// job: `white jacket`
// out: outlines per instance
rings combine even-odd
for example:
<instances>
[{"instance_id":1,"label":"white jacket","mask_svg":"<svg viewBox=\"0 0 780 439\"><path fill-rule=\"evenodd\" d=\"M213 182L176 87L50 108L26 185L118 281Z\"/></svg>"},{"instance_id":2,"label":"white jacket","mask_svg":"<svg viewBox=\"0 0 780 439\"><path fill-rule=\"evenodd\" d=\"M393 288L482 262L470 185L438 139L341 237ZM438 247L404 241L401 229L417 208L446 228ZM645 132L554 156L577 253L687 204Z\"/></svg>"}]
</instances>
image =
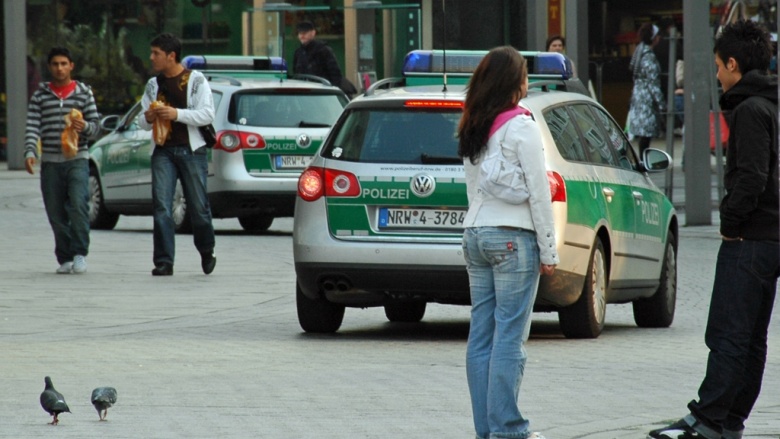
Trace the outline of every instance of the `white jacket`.
<instances>
[{"instance_id":1,"label":"white jacket","mask_svg":"<svg viewBox=\"0 0 780 439\"><path fill-rule=\"evenodd\" d=\"M199 131L198 127L207 125L212 123L214 119L214 110L213 97L207 80L201 72L192 69L187 87L187 109L177 109L178 114L176 121L188 125L189 144L193 151L205 145L205 141ZM157 99L158 87L156 77L151 77L147 83L141 102L143 112L147 111L151 103ZM152 126L142 114L138 119L140 128L151 131Z\"/></svg>"},{"instance_id":2,"label":"white jacket","mask_svg":"<svg viewBox=\"0 0 780 439\"><path fill-rule=\"evenodd\" d=\"M546 172L544 153L540 131L535 121L528 115L517 115L508 121L489 138L486 150L474 165L467 156L464 161L469 208L464 221L464 227L508 226L535 231L540 252L540 263L551 265L559 263L559 258L557 252L550 190ZM510 162L519 163L525 174L525 180L530 197L526 203L513 205L494 197L480 189L480 163L483 158L499 150L501 139L504 139L504 154Z\"/></svg>"}]
</instances>

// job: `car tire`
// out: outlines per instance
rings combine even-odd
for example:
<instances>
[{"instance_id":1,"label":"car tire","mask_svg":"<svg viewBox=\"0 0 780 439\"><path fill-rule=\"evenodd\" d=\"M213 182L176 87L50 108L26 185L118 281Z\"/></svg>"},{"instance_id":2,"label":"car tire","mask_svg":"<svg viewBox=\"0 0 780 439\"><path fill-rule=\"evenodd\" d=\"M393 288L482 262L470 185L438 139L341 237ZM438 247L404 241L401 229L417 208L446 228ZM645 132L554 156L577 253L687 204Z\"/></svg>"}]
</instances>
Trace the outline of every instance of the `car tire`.
<instances>
[{"instance_id":1,"label":"car tire","mask_svg":"<svg viewBox=\"0 0 780 439\"><path fill-rule=\"evenodd\" d=\"M390 322L418 322L422 320L426 311L427 303L420 301L402 301L398 302L393 302L389 303L384 306L385 314L387 318Z\"/></svg>"},{"instance_id":2,"label":"car tire","mask_svg":"<svg viewBox=\"0 0 780 439\"><path fill-rule=\"evenodd\" d=\"M345 306L340 304L333 303L323 298L319 299L312 299L306 296L296 281L296 301L297 313L300 326L305 332L314 333L334 333L339 329L343 321Z\"/></svg>"},{"instance_id":3,"label":"car tire","mask_svg":"<svg viewBox=\"0 0 780 439\"><path fill-rule=\"evenodd\" d=\"M175 228L175 232L181 234L188 234L192 233L192 225L190 217L187 211L187 204L183 193L183 189L181 185L181 182L177 181L176 189L175 190L171 213L174 221Z\"/></svg>"},{"instance_id":4,"label":"car tire","mask_svg":"<svg viewBox=\"0 0 780 439\"><path fill-rule=\"evenodd\" d=\"M585 282L581 296L574 304L559 310L559 321L563 334L568 338L597 338L603 330L606 311L606 293L608 282L608 276L604 249L600 239L596 238L590 257Z\"/></svg>"},{"instance_id":5,"label":"car tire","mask_svg":"<svg viewBox=\"0 0 780 439\"><path fill-rule=\"evenodd\" d=\"M633 308L634 320L639 327L652 328L659 328L668 327L672 324L674 316L676 304L677 272L675 244L677 242L673 234L669 233L666 245L663 263L661 270L659 281L659 286L655 294L649 298L636 300L632 304Z\"/></svg>"},{"instance_id":6,"label":"car tire","mask_svg":"<svg viewBox=\"0 0 780 439\"><path fill-rule=\"evenodd\" d=\"M119 218L119 214L112 213L106 208L100 179L96 168L90 166L89 173L89 211L88 211L90 226L91 229L100 230L112 230L116 225Z\"/></svg>"},{"instance_id":7,"label":"car tire","mask_svg":"<svg viewBox=\"0 0 780 439\"><path fill-rule=\"evenodd\" d=\"M270 227L273 222L274 218L273 216L260 214L256 214L254 215L242 216L238 217L238 220L243 229L248 232L262 232L266 231Z\"/></svg>"}]
</instances>

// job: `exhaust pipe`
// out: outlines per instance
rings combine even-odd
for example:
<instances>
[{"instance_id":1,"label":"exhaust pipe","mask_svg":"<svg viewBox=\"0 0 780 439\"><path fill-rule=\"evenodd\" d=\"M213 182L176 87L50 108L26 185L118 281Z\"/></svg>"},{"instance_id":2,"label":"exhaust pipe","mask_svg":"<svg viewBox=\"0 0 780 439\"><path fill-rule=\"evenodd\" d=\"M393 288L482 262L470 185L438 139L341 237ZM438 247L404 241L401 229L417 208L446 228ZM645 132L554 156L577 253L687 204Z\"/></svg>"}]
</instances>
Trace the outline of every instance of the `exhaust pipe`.
<instances>
[{"instance_id":1,"label":"exhaust pipe","mask_svg":"<svg viewBox=\"0 0 780 439\"><path fill-rule=\"evenodd\" d=\"M338 280L336 284L336 288L341 292L345 292L351 289L351 283L346 280Z\"/></svg>"},{"instance_id":2,"label":"exhaust pipe","mask_svg":"<svg viewBox=\"0 0 780 439\"><path fill-rule=\"evenodd\" d=\"M321 282L321 287L324 292L332 292L336 290L337 286L337 284L331 279L326 279Z\"/></svg>"}]
</instances>

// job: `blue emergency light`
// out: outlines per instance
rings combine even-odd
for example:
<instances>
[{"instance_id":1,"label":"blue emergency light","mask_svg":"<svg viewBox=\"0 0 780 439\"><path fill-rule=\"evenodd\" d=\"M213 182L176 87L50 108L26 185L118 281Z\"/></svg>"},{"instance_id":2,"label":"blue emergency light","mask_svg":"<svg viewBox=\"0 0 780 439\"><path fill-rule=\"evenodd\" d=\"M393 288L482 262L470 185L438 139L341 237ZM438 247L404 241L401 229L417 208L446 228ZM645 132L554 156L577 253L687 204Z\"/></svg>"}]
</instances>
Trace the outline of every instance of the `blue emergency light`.
<instances>
[{"instance_id":1,"label":"blue emergency light","mask_svg":"<svg viewBox=\"0 0 780 439\"><path fill-rule=\"evenodd\" d=\"M570 60L560 53L550 52L531 52L519 51L527 61L529 76L535 79L568 79L573 76ZM442 75L444 71L445 52L434 50L415 50L408 53L405 59L402 70L404 77L419 76ZM488 51L470 51L455 50L446 52L446 71L447 75L462 76L471 75Z\"/></svg>"},{"instance_id":2,"label":"blue emergency light","mask_svg":"<svg viewBox=\"0 0 780 439\"><path fill-rule=\"evenodd\" d=\"M282 72L286 71L286 63L283 58L279 57L230 56L220 55L191 55L186 57L182 60L182 64L187 68L202 71L251 71Z\"/></svg>"}]
</instances>

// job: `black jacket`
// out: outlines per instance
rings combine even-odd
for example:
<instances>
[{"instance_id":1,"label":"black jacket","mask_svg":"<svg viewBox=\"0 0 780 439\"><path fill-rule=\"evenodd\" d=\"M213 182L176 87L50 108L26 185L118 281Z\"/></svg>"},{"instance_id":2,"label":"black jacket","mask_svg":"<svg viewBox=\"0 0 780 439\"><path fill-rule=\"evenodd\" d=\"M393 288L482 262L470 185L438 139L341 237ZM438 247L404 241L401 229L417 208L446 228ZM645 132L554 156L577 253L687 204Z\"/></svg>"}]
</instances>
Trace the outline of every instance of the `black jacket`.
<instances>
[{"instance_id":1,"label":"black jacket","mask_svg":"<svg viewBox=\"0 0 780 439\"><path fill-rule=\"evenodd\" d=\"M746 73L733 87L723 94L720 100L721 107L728 112L730 134L726 159L725 186L726 194L720 204L720 231L723 237L777 241L780 233L778 190L778 79L753 70Z\"/></svg>"},{"instance_id":2,"label":"black jacket","mask_svg":"<svg viewBox=\"0 0 780 439\"><path fill-rule=\"evenodd\" d=\"M332 85L339 87L341 85L342 73L339 67L332 49L325 43L316 39L303 46L299 47L294 53L293 66L295 74L306 74L315 75L326 79L330 81Z\"/></svg>"}]
</instances>

